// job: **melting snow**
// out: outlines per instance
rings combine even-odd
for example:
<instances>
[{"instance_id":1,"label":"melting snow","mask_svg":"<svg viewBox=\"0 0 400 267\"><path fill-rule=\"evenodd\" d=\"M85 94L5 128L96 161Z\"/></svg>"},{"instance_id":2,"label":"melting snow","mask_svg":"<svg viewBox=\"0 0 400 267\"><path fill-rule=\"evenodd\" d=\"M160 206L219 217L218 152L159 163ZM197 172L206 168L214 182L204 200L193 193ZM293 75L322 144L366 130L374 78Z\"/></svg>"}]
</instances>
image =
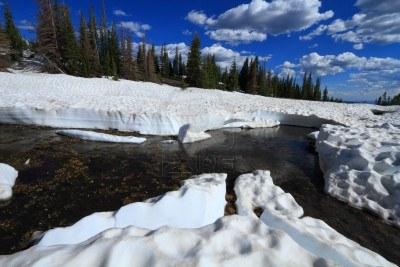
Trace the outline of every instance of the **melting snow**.
<instances>
[{"instance_id":1,"label":"melting snow","mask_svg":"<svg viewBox=\"0 0 400 267\"><path fill-rule=\"evenodd\" d=\"M12 196L12 187L14 186L18 173L14 168L6 164L0 163L0 201L9 200Z\"/></svg>"}]
</instances>

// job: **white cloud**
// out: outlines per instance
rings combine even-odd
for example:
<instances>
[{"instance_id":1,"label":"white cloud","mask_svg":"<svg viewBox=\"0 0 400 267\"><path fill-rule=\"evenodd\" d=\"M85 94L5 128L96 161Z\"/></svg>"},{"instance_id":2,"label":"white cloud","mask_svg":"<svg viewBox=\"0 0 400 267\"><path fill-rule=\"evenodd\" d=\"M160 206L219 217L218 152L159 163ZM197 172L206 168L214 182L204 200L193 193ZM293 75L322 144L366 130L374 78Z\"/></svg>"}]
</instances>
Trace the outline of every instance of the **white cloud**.
<instances>
[{"instance_id":1,"label":"white cloud","mask_svg":"<svg viewBox=\"0 0 400 267\"><path fill-rule=\"evenodd\" d=\"M21 20L17 26L18 28L22 30L33 31L35 30L35 28L31 22L27 20Z\"/></svg>"},{"instance_id":2,"label":"white cloud","mask_svg":"<svg viewBox=\"0 0 400 267\"><path fill-rule=\"evenodd\" d=\"M251 31L243 29L236 29L238 30L230 29L217 29L219 30L207 31L206 34L212 39L218 41L226 41L231 44L245 43L249 43L255 41L263 41L267 39L267 35L265 33L261 33L256 31Z\"/></svg>"},{"instance_id":3,"label":"white cloud","mask_svg":"<svg viewBox=\"0 0 400 267\"><path fill-rule=\"evenodd\" d=\"M151 28L151 26L147 24L141 24L137 22L131 21L121 21L117 26L124 29L128 30L136 34L136 36L141 38L144 37L146 31L150 30Z\"/></svg>"},{"instance_id":4,"label":"white cloud","mask_svg":"<svg viewBox=\"0 0 400 267\"><path fill-rule=\"evenodd\" d=\"M195 24L203 26L208 29L208 35L213 39L220 41L235 42L263 41L267 38L267 34L279 35L280 34L285 34L306 29L318 22L332 17L334 13L331 10L320 14L321 0L274 0L270 1L260 0L253 0L248 4L243 4L228 10L216 17L208 17L204 12L194 10L188 13L187 19Z\"/></svg>"},{"instance_id":5,"label":"white cloud","mask_svg":"<svg viewBox=\"0 0 400 267\"><path fill-rule=\"evenodd\" d=\"M358 0L355 5L361 10L350 19L346 20L338 19L328 25L321 25L312 32L307 35L300 37L301 40L310 40L314 37L325 33L331 36L336 40L350 42L355 44L354 48L359 49L364 47L364 44L373 43L387 44L400 43L400 1L386 0L375 1L373 0Z\"/></svg>"},{"instance_id":6,"label":"white cloud","mask_svg":"<svg viewBox=\"0 0 400 267\"><path fill-rule=\"evenodd\" d=\"M200 25L209 25L214 23L214 21L212 18L208 18L206 14L202 11L193 10L189 12L186 18L189 21L195 24Z\"/></svg>"},{"instance_id":7,"label":"white cloud","mask_svg":"<svg viewBox=\"0 0 400 267\"><path fill-rule=\"evenodd\" d=\"M361 43L357 43L359 44L354 44L353 47L355 50L362 50L364 47L365 46Z\"/></svg>"},{"instance_id":8,"label":"white cloud","mask_svg":"<svg viewBox=\"0 0 400 267\"><path fill-rule=\"evenodd\" d=\"M113 11L113 14L116 16L120 16L124 17L129 16L125 11L118 9L117 9Z\"/></svg>"},{"instance_id":9,"label":"white cloud","mask_svg":"<svg viewBox=\"0 0 400 267\"><path fill-rule=\"evenodd\" d=\"M283 74L289 73L297 71L302 72L307 71L319 76L328 76L343 73L348 73L349 78L346 83L347 87L351 90L361 92L368 92L368 94L375 97L385 91L392 92L400 89L400 59L392 58L364 57L360 57L351 52L347 52L336 55L320 55L314 52L303 56L296 65L290 62L286 62L280 66L281 72Z\"/></svg>"}]
</instances>

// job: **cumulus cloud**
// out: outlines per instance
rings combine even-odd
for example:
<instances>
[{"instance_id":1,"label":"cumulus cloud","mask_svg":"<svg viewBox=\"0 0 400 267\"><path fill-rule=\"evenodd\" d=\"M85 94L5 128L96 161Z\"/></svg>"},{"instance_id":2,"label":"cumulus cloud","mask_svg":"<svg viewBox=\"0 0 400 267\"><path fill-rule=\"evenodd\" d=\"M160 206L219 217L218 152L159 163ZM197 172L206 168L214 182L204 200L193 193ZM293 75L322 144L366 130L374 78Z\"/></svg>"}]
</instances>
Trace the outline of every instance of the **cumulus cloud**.
<instances>
[{"instance_id":1,"label":"cumulus cloud","mask_svg":"<svg viewBox=\"0 0 400 267\"><path fill-rule=\"evenodd\" d=\"M286 75L297 71L302 72L307 71L319 76L326 76L339 74L345 72L349 74L349 78L347 82L351 84L351 88L366 91L370 90L376 93L385 90L396 90L400 88L400 59L388 57L384 58L374 57L360 57L351 52L347 52L336 55L320 55L314 52L302 57L297 64L286 62L280 66L282 75Z\"/></svg>"},{"instance_id":2,"label":"cumulus cloud","mask_svg":"<svg viewBox=\"0 0 400 267\"><path fill-rule=\"evenodd\" d=\"M120 16L124 17L129 16L125 11L118 9L117 9L113 11L113 14L116 16Z\"/></svg>"},{"instance_id":3,"label":"cumulus cloud","mask_svg":"<svg viewBox=\"0 0 400 267\"><path fill-rule=\"evenodd\" d=\"M312 32L299 38L302 40L310 40L316 36L321 35L325 33L331 36L336 40L350 42L355 44L354 49L362 49L364 44L373 43L389 44L396 43L400 43L400 1L386 0L377 1L369 0L358 0L355 5L361 10L350 19L346 20L338 19L328 25L321 25Z\"/></svg>"},{"instance_id":4,"label":"cumulus cloud","mask_svg":"<svg viewBox=\"0 0 400 267\"><path fill-rule=\"evenodd\" d=\"M207 31L206 34L212 39L218 41L226 41L231 44L248 43L255 41L263 41L267 39L267 34L255 31L251 31L243 29L219 29L217 30Z\"/></svg>"},{"instance_id":5,"label":"cumulus cloud","mask_svg":"<svg viewBox=\"0 0 400 267\"><path fill-rule=\"evenodd\" d=\"M334 14L332 10L320 14L321 0L274 0L270 1L260 0L253 0L248 4L243 4L228 10L216 17L208 17L204 12L193 10L187 15L187 19L193 23L203 26L208 29L207 34L213 39L220 41L226 41L231 43L257 41L264 41L268 34L276 35L289 33L306 29L318 22L331 18Z\"/></svg>"},{"instance_id":6,"label":"cumulus cloud","mask_svg":"<svg viewBox=\"0 0 400 267\"><path fill-rule=\"evenodd\" d=\"M141 38L144 37L146 31L150 30L151 28L151 26L147 24L141 24L137 22L131 21L121 21L117 26L124 29L128 30L134 33L135 33L136 36Z\"/></svg>"}]
</instances>

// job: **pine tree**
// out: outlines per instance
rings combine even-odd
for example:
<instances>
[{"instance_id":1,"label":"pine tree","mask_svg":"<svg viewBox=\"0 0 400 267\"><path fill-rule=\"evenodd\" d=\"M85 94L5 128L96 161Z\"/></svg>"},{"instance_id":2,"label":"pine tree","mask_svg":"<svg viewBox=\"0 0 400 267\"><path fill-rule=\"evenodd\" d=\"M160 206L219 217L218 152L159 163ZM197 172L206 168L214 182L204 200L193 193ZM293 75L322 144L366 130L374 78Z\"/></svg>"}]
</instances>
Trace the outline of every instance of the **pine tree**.
<instances>
[{"instance_id":1,"label":"pine tree","mask_svg":"<svg viewBox=\"0 0 400 267\"><path fill-rule=\"evenodd\" d=\"M239 89L239 77L237 68L236 59L235 59L232 64L230 68L226 86L226 89L230 91L235 91Z\"/></svg>"},{"instance_id":2,"label":"pine tree","mask_svg":"<svg viewBox=\"0 0 400 267\"><path fill-rule=\"evenodd\" d=\"M320 101L321 99L321 82L320 78L317 78L316 83L314 87L314 95L313 99L317 101Z\"/></svg>"},{"instance_id":3,"label":"pine tree","mask_svg":"<svg viewBox=\"0 0 400 267\"><path fill-rule=\"evenodd\" d=\"M142 42L139 46L137 56L137 65L139 74L141 79L144 80L146 79L146 68L147 70L146 63L146 46L144 42Z\"/></svg>"},{"instance_id":4,"label":"pine tree","mask_svg":"<svg viewBox=\"0 0 400 267\"><path fill-rule=\"evenodd\" d=\"M90 11L89 19L88 32L88 37L90 45L90 49L87 54L88 58L88 64L89 68L90 76L100 76L101 74L101 70L99 54L98 43L98 29L97 27L96 16L94 8L92 7Z\"/></svg>"},{"instance_id":5,"label":"pine tree","mask_svg":"<svg viewBox=\"0 0 400 267\"><path fill-rule=\"evenodd\" d=\"M147 81L156 82L156 75L154 63L155 51L155 49L154 44L151 49L148 50L146 60L147 61L146 66L147 68L146 73L147 77L146 78Z\"/></svg>"},{"instance_id":6,"label":"pine tree","mask_svg":"<svg viewBox=\"0 0 400 267\"><path fill-rule=\"evenodd\" d=\"M247 85L246 90L247 93L256 94L257 92L257 76L258 64L258 60L257 58L253 60L252 60L250 64L250 68L248 81Z\"/></svg>"},{"instance_id":7,"label":"pine tree","mask_svg":"<svg viewBox=\"0 0 400 267\"><path fill-rule=\"evenodd\" d=\"M328 90L326 86L323 92L322 102L323 101L329 101Z\"/></svg>"},{"instance_id":8,"label":"pine tree","mask_svg":"<svg viewBox=\"0 0 400 267\"><path fill-rule=\"evenodd\" d=\"M258 87L259 87L258 91L260 95L267 96L268 92L267 87L267 78L266 74L265 69L264 67L259 67L258 73L257 77L258 75Z\"/></svg>"},{"instance_id":9,"label":"pine tree","mask_svg":"<svg viewBox=\"0 0 400 267\"><path fill-rule=\"evenodd\" d=\"M70 17L68 7L64 5L55 6L56 16L56 25L60 56L61 56L61 65L65 72L72 75L79 75L79 63L80 59L79 56L79 52L74 31Z\"/></svg>"},{"instance_id":10,"label":"pine tree","mask_svg":"<svg viewBox=\"0 0 400 267\"><path fill-rule=\"evenodd\" d=\"M4 30L0 24L0 70L1 70L9 66L10 62L10 52L11 48L10 46L10 42L7 35Z\"/></svg>"},{"instance_id":11,"label":"pine tree","mask_svg":"<svg viewBox=\"0 0 400 267\"><path fill-rule=\"evenodd\" d=\"M175 54L173 62L173 76L176 77L174 78L179 77L179 51L178 47L176 47L175 52Z\"/></svg>"},{"instance_id":12,"label":"pine tree","mask_svg":"<svg viewBox=\"0 0 400 267\"><path fill-rule=\"evenodd\" d=\"M38 50L47 60L50 66L48 66L50 71L55 68L59 70L58 66L60 57L57 35L56 22L56 18L53 6L51 0L37 0L39 8L38 17L37 36L38 46Z\"/></svg>"},{"instance_id":13,"label":"pine tree","mask_svg":"<svg viewBox=\"0 0 400 267\"><path fill-rule=\"evenodd\" d=\"M182 80L183 76L187 75L186 74L186 67L184 63L183 64L182 56L183 55L179 54L178 65L179 63L179 78L181 78Z\"/></svg>"},{"instance_id":14,"label":"pine tree","mask_svg":"<svg viewBox=\"0 0 400 267\"><path fill-rule=\"evenodd\" d=\"M130 35L128 34L123 34L121 44L121 76L125 79L132 80L136 80L137 77L136 72L137 72L136 67L135 60L133 59L133 55L132 40Z\"/></svg>"},{"instance_id":15,"label":"pine tree","mask_svg":"<svg viewBox=\"0 0 400 267\"><path fill-rule=\"evenodd\" d=\"M11 10L8 4L7 3L4 7L5 32L7 35L10 42L10 46L12 50L11 58L14 60L18 60L22 55L25 44L21 36L19 31L15 25L12 14Z\"/></svg>"},{"instance_id":16,"label":"pine tree","mask_svg":"<svg viewBox=\"0 0 400 267\"><path fill-rule=\"evenodd\" d=\"M190 51L188 56L187 69L187 81L190 86L197 87L201 86L201 61L200 42L200 38L198 34L197 33L192 41L192 42Z\"/></svg>"},{"instance_id":17,"label":"pine tree","mask_svg":"<svg viewBox=\"0 0 400 267\"><path fill-rule=\"evenodd\" d=\"M116 31L116 26L114 23L109 34L109 39L108 44L109 42L108 50L109 56L110 54L111 64L110 68L111 70L111 74L113 77L117 77L120 73L121 65L121 55L118 38Z\"/></svg>"},{"instance_id":18,"label":"pine tree","mask_svg":"<svg viewBox=\"0 0 400 267\"><path fill-rule=\"evenodd\" d=\"M161 69L162 77L167 78L170 76L170 65L168 53L167 49L165 45L163 45L161 51L160 58L161 56Z\"/></svg>"},{"instance_id":19,"label":"pine tree","mask_svg":"<svg viewBox=\"0 0 400 267\"><path fill-rule=\"evenodd\" d=\"M89 77L90 75L90 66L89 59L91 52L91 47L88 32L87 24L85 18L82 13L81 11L80 14L80 29L79 44L81 52L81 56L80 60L81 64L80 75L84 76L85 77Z\"/></svg>"},{"instance_id":20,"label":"pine tree","mask_svg":"<svg viewBox=\"0 0 400 267\"><path fill-rule=\"evenodd\" d=\"M248 82L249 74L249 61L247 57L246 60L244 62L239 75L239 82L240 88L242 91L246 91Z\"/></svg>"}]
</instances>

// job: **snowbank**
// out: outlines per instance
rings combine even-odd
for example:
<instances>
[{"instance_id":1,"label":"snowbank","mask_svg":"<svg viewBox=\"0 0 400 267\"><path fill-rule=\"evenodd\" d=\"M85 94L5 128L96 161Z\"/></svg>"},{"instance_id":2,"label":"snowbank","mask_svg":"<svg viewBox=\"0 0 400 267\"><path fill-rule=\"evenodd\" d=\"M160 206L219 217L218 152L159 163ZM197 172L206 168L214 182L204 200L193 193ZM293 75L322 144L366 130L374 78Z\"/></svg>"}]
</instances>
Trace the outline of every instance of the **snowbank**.
<instances>
[{"instance_id":1,"label":"snowbank","mask_svg":"<svg viewBox=\"0 0 400 267\"><path fill-rule=\"evenodd\" d=\"M224 215L226 184L225 185L226 174L204 174L185 181L183 186L177 191L166 193L165 195L143 202L133 203L125 206L114 212L109 212L95 213L84 218L71 226L63 228L58 228L47 231L40 240L39 246L48 246L66 244L75 244L80 243L108 229L115 228L121 228L132 226L154 230L163 226L167 226L181 228L198 228L212 223Z\"/></svg>"},{"instance_id":2,"label":"snowbank","mask_svg":"<svg viewBox=\"0 0 400 267\"><path fill-rule=\"evenodd\" d=\"M319 156L321 169L323 170L325 179L325 191L338 199L346 202L355 207L367 209L377 214L388 222L400 227L400 125L385 124L375 127L345 127L328 125L322 126L317 145Z\"/></svg>"},{"instance_id":3,"label":"snowbank","mask_svg":"<svg viewBox=\"0 0 400 267\"><path fill-rule=\"evenodd\" d=\"M379 255L346 238L322 221L311 217L303 217L303 210L290 194L286 193L279 187L274 185L269 171L257 171L252 174L246 174L239 177L235 185L235 190L237 197L237 202L238 214L255 217L254 208L262 208L263 212L260 218L264 223L270 227L284 231L287 234L300 246L305 249L311 254L315 255L340 266L395 266L387 261Z\"/></svg>"},{"instance_id":4,"label":"snowbank","mask_svg":"<svg viewBox=\"0 0 400 267\"><path fill-rule=\"evenodd\" d=\"M61 128L96 129L117 129L121 131L134 131L142 134L159 135L172 135L177 136L183 125L194 125L200 132L227 127L268 127L275 126L279 123L284 124L315 127L319 127L324 123L335 121L345 124L352 121L351 116L359 117L371 113L368 108L361 105L346 106L341 104L310 102L268 98L232 92L191 88L184 90L179 88L151 83L136 82L123 80L119 81L98 78L88 79L63 75L28 73L0 73L0 123L33 124Z\"/></svg>"},{"instance_id":5,"label":"snowbank","mask_svg":"<svg viewBox=\"0 0 400 267\"><path fill-rule=\"evenodd\" d=\"M120 136L101 133L94 132L92 131L70 130L60 130L56 132L56 133L60 135L77 138L84 140L93 141L105 142L118 143L133 143L138 144L142 143L146 141L146 138L143 138L131 136Z\"/></svg>"},{"instance_id":6,"label":"snowbank","mask_svg":"<svg viewBox=\"0 0 400 267\"><path fill-rule=\"evenodd\" d=\"M0 163L0 201L9 200L12 196L12 187L14 186L18 173L14 168L6 164Z\"/></svg>"},{"instance_id":7,"label":"snowbank","mask_svg":"<svg viewBox=\"0 0 400 267\"><path fill-rule=\"evenodd\" d=\"M132 227L121 229L111 229L104 232L83 243L72 245L65 245L49 247L33 247L25 251L9 256L0 256L0 266L24 266L47 267L58 266L72 267L79 266L91 267L158 266L168 267L179 266L217 267L224 266L240 267L291 266L307 267L316 266L335 266L334 264L310 253L301 247L282 231L269 228L258 220L251 219L250 217L232 216L225 217L210 225L203 228L189 230L177 229L166 227L153 231Z\"/></svg>"}]
</instances>

